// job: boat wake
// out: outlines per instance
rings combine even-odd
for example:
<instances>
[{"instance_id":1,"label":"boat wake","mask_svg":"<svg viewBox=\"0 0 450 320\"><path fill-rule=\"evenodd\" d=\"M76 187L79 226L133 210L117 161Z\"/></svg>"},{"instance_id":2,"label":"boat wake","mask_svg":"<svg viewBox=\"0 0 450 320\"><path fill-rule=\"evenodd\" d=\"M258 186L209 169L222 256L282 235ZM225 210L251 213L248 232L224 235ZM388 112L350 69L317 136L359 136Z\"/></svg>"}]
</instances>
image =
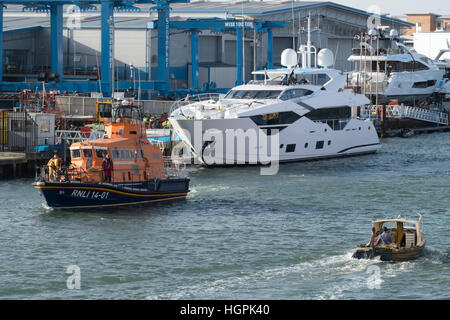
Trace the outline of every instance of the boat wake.
<instances>
[{"instance_id":1,"label":"boat wake","mask_svg":"<svg viewBox=\"0 0 450 320\"><path fill-rule=\"evenodd\" d=\"M199 283L192 286L181 286L174 292L160 295L148 296L146 299L152 300L157 299L183 299L220 296L226 295L232 297L232 293L227 294L225 291L233 292L243 287L247 288L252 286L256 286L262 282L268 282L282 278L297 279L299 282L299 287L302 287L302 281L308 282L312 279L318 280L331 274L337 275L359 273L364 272L371 265L381 263L381 261L376 259L372 260L359 260L351 258L352 252L350 251L343 254L332 256L323 257L317 260L307 261L289 266L273 268L257 271L257 272L236 277L232 277ZM311 298L310 296L298 296L294 299L306 299Z\"/></svg>"},{"instance_id":2,"label":"boat wake","mask_svg":"<svg viewBox=\"0 0 450 320\"><path fill-rule=\"evenodd\" d=\"M449 253L440 250L429 246L427 246L424 251L424 255L422 258L425 262L429 262L433 264L441 264L450 262L449 259Z\"/></svg>"},{"instance_id":3,"label":"boat wake","mask_svg":"<svg viewBox=\"0 0 450 320\"><path fill-rule=\"evenodd\" d=\"M190 299L205 298L209 299L226 298L247 295L251 296L252 289L263 286L272 287L282 283L289 283L289 287L283 288L278 297L288 297L288 299L331 299L364 298L373 299L380 291L370 289L379 289L388 284L393 282L395 278L420 269L420 265L425 263L440 264L448 262L448 253L429 247L425 252L424 256L416 260L400 262L383 262L378 258L370 260L352 258L353 250L344 253L331 256L323 256L315 260L301 262L293 265L264 269L248 274L209 281L203 281L193 285L178 287L175 291L164 294L152 295L145 298L150 300L159 299ZM268 297L252 297L252 299L259 298L264 299Z\"/></svg>"}]
</instances>

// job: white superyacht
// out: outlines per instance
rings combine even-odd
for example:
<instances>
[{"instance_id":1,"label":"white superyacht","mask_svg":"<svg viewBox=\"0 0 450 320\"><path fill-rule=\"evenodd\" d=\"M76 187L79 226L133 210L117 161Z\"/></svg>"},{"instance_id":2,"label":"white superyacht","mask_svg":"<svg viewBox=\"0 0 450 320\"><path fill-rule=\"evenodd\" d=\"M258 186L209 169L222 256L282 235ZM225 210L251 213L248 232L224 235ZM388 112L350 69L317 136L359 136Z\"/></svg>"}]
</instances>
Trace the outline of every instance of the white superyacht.
<instances>
[{"instance_id":1,"label":"white superyacht","mask_svg":"<svg viewBox=\"0 0 450 320\"><path fill-rule=\"evenodd\" d=\"M222 99L210 99L191 103L179 107L171 113L169 120L178 136L183 140L199 162L206 165L266 164L271 161L282 162L317 159L374 153L380 148L380 141L372 121L356 119L356 108L368 104L369 100L365 96L344 88L346 83L346 76L341 71L329 68L334 62L333 52L323 48L316 56L314 47L301 48L302 60L302 68L298 67L297 53L291 49L286 49L282 55L282 64L285 68L252 72L265 79L234 87Z\"/></svg>"},{"instance_id":2,"label":"white superyacht","mask_svg":"<svg viewBox=\"0 0 450 320\"><path fill-rule=\"evenodd\" d=\"M372 29L365 35L357 35L356 39L361 40L358 48L354 48L352 54L347 60L355 64L354 71L349 74L348 85L369 97L374 104L387 104L391 102L413 104L421 103L432 96L443 78L444 72L432 60L401 43L396 29L390 29L389 36L385 36L387 26L377 29Z\"/></svg>"}]
</instances>

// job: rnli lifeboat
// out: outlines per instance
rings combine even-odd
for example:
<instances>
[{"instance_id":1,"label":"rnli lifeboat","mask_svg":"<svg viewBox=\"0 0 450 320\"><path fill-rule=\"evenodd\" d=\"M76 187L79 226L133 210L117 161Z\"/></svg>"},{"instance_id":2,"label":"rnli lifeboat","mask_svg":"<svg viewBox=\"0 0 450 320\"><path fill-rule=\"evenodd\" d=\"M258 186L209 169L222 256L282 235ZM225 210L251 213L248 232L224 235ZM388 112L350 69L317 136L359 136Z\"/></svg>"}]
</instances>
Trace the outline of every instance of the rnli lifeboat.
<instances>
[{"instance_id":1,"label":"rnli lifeboat","mask_svg":"<svg viewBox=\"0 0 450 320\"><path fill-rule=\"evenodd\" d=\"M138 107L121 105L114 107L111 118L104 118L105 132L104 137L99 139L74 143L70 146L71 162L69 167L59 169L52 174L42 167L33 187L41 191L49 207L61 209L109 207L150 203L173 200L185 199L189 190L189 179L180 175L180 167L171 162L165 161L161 149L151 144L146 136L145 126ZM105 169L106 157L113 164Z\"/></svg>"}]
</instances>

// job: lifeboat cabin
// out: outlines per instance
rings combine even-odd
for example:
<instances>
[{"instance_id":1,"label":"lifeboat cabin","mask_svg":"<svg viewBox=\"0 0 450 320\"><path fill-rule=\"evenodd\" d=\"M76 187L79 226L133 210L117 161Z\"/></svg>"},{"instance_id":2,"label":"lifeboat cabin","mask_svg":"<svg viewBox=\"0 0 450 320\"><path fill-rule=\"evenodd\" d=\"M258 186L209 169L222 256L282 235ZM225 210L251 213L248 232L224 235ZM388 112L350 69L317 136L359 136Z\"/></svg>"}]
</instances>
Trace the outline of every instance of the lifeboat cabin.
<instances>
[{"instance_id":1,"label":"lifeboat cabin","mask_svg":"<svg viewBox=\"0 0 450 320\"><path fill-rule=\"evenodd\" d=\"M146 136L145 124L141 119L139 108L132 106L119 106L113 108L112 117L104 119L105 133L103 138L74 143L70 147L71 162L69 168L56 168L54 173L50 168L48 173L41 170L41 174L34 184L35 188L40 190L45 198L49 207L60 208L79 208L126 205L180 199L184 199L188 193L189 179L180 177L179 173L170 162L164 160L161 150L149 142Z\"/></svg>"}]
</instances>

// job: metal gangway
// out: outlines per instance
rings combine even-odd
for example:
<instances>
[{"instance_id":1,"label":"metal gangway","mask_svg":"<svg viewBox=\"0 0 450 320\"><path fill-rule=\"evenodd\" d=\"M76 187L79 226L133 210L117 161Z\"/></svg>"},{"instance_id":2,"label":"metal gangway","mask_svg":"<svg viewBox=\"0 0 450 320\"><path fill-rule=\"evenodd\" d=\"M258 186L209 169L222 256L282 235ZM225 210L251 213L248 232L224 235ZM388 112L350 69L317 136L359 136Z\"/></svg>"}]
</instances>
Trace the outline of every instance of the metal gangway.
<instances>
[{"instance_id":1,"label":"metal gangway","mask_svg":"<svg viewBox=\"0 0 450 320\"><path fill-rule=\"evenodd\" d=\"M449 114L445 112L417 107L408 106L400 105L387 105L386 108L386 118L408 118L416 120L424 121L447 126L449 125ZM363 118L377 118L378 114L381 110L382 106L370 105L372 106L367 106L361 107L360 112L360 116Z\"/></svg>"},{"instance_id":2,"label":"metal gangway","mask_svg":"<svg viewBox=\"0 0 450 320\"><path fill-rule=\"evenodd\" d=\"M89 132L84 132L77 130L55 130L56 142L56 143L61 144L64 140L67 144L71 145L72 143L98 139L103 137L104 135L104 131L100 130L93 130Z\"/></svg>"},{"instance_id":3,"label":"metal gangway","mask_svg":"<svg viewBox=\"0 0 450 320\"><path fill-rule=\"evenodd\" d=\"M425 121L434 123L448 126L449 122L449 117L448 113L439 111L423 109L424 108L412 107L405 107L405 117L417 120Z\"/></svg>"}]
</instances>

